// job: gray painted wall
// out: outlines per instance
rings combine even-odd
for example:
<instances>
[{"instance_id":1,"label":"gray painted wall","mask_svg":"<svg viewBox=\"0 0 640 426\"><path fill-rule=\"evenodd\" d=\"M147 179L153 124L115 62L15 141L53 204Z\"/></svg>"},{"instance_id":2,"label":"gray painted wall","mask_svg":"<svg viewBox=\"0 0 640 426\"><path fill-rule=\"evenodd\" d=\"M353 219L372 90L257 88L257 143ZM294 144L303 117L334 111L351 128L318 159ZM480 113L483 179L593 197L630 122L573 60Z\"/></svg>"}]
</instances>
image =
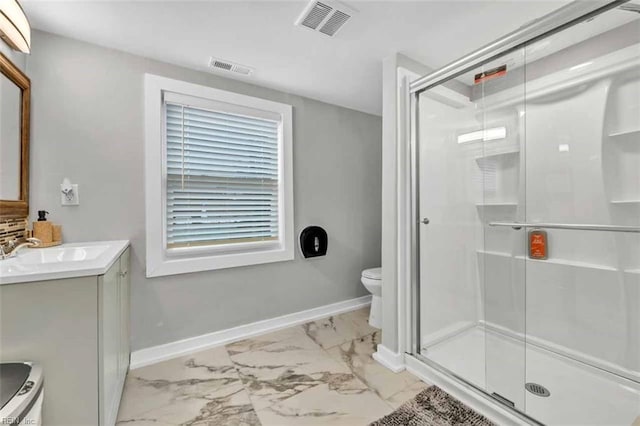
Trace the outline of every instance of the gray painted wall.
<instances>
[{"instance_id":1,"label":"gray painted wall","mask_svg":"<svg viewBox=\"0 0 640 426\"><path fill-rule=\"evenodd\" d=\"M65 242L129 238L132 242L132 343L135 350L361 296L368 293L360 283L360 270L380 265L381 191L381 118L363 113L201 72L195 71L37 31L33 35L33 52L27 63L27 72L33 82L32 121L31 216L39 209L48 209L52 221L62 224ZM294 185L296 234L307 225L315 224L325 227L329 234L329 252L325 258L302 260L297 252L295 261L149 279L144 276L145 240L143 164L143 73L151 73L289 104L294 106ZM65 176L79 185L80 206L60 207L59 185Z\"/></svg>"},{"instance_id":2,"label":"gray painted wall","mask_svg":"<svg viewBox=\"0 0 640 426\"><path fill-rule=\"evenodd\" d=\"M26 62L27 55L14 50L7 45L4 41L0 40L0 53L4 54L7 58L11 60L20 70L24 71Z\"/></svg>"}]
</instances>

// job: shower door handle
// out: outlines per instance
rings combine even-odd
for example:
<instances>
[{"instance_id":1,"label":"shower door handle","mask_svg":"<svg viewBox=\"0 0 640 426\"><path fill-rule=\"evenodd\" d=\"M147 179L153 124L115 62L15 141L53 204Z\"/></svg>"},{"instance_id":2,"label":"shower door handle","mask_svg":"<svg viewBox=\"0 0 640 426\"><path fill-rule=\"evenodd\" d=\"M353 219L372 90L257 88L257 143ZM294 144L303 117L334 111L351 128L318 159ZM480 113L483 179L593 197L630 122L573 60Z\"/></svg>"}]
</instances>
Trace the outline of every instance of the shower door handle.
<instances>
[{"instance_id":1,"label":"shower door handle","mask_svg":"<svg viewBox=\"0 0 640 426\"><path fill-rule=\"evenodd\" d=\"M424 217L421 221L422 224L427 225L431 222L430 221L429 219L425 217L425 219Z\"/></svg>"}]
</instances>

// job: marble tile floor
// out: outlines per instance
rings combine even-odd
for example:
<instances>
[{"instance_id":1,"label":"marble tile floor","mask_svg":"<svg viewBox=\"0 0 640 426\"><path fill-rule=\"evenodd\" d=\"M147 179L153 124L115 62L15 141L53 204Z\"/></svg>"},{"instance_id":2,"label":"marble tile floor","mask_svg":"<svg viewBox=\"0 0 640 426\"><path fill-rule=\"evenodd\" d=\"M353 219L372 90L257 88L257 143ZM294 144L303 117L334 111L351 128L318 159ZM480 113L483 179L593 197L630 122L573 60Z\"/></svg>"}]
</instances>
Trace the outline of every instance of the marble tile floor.
<instances>
[{"instance_id":1,"label":"marble tile floor","mask_svg":"<svg viewBox=\"0 0 640 426\"><path fill-rule=\"evenodd\" d=\"M366 308L203 351L131 371L127 378L117 422L119 426L174 425L278 425L340 425L351 426L366 425L389 413L428 386L407 372L394 373L379 365L371 356L380 340L380 330L368 326L368 308Z\"/></svg>"}]
</instances>

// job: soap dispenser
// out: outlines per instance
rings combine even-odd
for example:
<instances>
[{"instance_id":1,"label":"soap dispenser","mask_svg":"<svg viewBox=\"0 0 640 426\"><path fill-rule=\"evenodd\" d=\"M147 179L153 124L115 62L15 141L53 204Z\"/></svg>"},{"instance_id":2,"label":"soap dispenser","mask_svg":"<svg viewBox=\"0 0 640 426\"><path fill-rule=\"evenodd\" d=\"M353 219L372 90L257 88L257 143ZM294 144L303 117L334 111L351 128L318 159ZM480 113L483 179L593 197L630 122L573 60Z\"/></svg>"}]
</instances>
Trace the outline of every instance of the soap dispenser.
<instances>
[{"instance_id":1,"label":"soap dispenser","mask_svg":"<svg viewBox=\"0 0 640 426\"><path fill-rule=\"evenodd\" d=\"M38 210L38 217L37 221L33 223L33 237L38 239L44 244L53 243L53 225L47 220L46 216L48 212L44 210Z\"/></svg>"}]
</instances>

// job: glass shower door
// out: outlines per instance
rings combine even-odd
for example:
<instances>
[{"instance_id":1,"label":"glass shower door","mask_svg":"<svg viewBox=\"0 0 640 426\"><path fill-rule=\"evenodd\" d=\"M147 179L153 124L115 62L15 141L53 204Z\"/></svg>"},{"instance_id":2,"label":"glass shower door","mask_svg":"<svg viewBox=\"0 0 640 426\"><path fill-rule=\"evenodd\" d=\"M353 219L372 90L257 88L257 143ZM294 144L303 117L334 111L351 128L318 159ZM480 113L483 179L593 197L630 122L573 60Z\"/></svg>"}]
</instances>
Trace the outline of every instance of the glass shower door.
<instances>
[{"instance_id":1,"label":"glass shower door","mask_svg":"<svg viewBox=\"0 0 640 426\"><path fill-rule=\"evenodd\" d=\"M630 2L565 28L419 92L416 105L417 225L417 353L425 362L461 380L538 421L549 425L635 425L640 423L640 17L640 3Z\"/></svg>"},{"instance_id":2,"label":"glass shower door","mask_svg":"<svg viewBox=\"0 0 640 426\"><path fill-rule=\"evenodd\" d=\"M640 227L640 14L617 8L544 39L529 44L526 48L526 224L543 224L511 231L540 241L526 243L535 246L524 256L526 272L526 383L526 413L545 424L630 425L640 418L640 234L627 227Z\"/></svg>"},{"instance_id":3,"label":"glass shower door","mask_svg":"<svg viewBox=\"0 0 640 426\"><path fill-rule=\"evenodd\" d=\"M426 359L480 389L503 403L523 411L525 407L524 382L525 378L524 313L525 280L523 258L523 236L504 228L489 226L491 222L518 221L524 220L524 128L524 49L520 49L458 76L443 85L419 93L419 115L418 148L419 218L423 220L419 228L419 292L420 296L419 353Z\"/></svg>"},{"instance_id":4,"label":"glass shower door","mask_svg":"<svg viewBox=\"0 0 640 426\"><path fill-rule=\"evenodd\" d=\"M483 152L475 160L482 178L484 198L477 208L479 221L483 231L484 241L483 248L478 251L478 265L481 291L480 298L485 314L480 322L485 336L485 369L486 391L503 403L521 411L526 411L524 382L526 369L525 306L526 274L522 257L524 253L524 241L522 235L504 227L494 226L495 223L525 221L525 215L526 132L525 119L525 61L524 48L501 57L482 66L480 75L488 74L489 78L479 81L474 77L472 91L477 93L484 118L485 136L483 140ZM504 69L503 75L492 76L495 69Z\"/></svg>"}]
</instances>

